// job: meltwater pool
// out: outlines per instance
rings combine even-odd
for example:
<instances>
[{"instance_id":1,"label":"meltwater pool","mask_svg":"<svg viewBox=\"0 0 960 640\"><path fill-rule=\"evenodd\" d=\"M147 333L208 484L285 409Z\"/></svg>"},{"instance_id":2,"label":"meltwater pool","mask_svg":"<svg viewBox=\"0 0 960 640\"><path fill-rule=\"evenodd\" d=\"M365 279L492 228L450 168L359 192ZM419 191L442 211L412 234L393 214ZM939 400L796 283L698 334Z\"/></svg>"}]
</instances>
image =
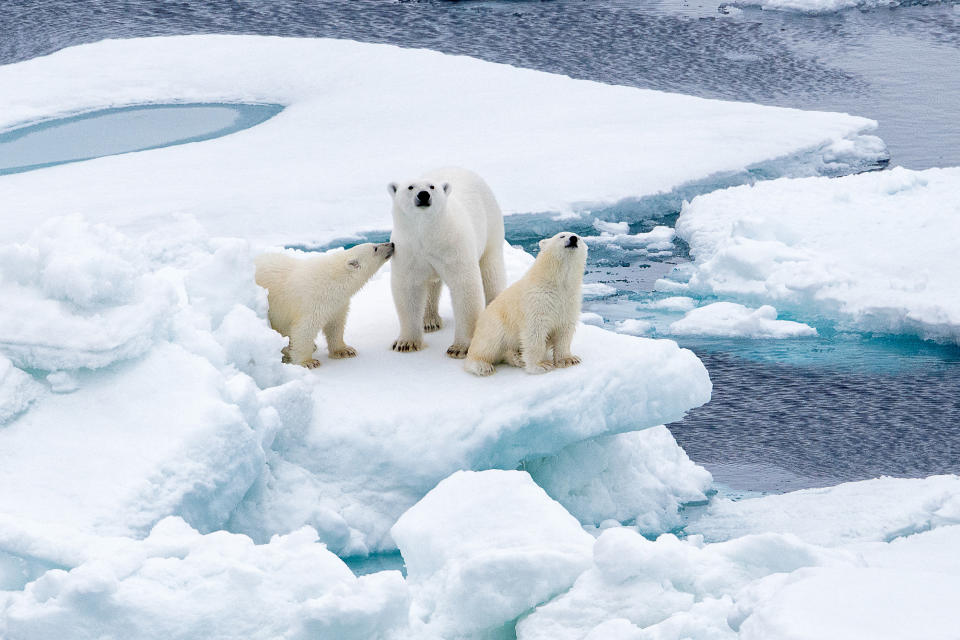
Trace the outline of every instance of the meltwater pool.
<instances>
[{"instance_id":1,"label":"meltwater pool","mask_svg":"<svg viewBox=\"0 0 960 640\"><path fill-rule=\"evenodd\" d=\"M102 109L28 124L0 132L0 176L101 157L207 140L227 135L262 123L281 111L284 106L273 104L213 103L139 105Z\"/></svg>"}]
</instances>

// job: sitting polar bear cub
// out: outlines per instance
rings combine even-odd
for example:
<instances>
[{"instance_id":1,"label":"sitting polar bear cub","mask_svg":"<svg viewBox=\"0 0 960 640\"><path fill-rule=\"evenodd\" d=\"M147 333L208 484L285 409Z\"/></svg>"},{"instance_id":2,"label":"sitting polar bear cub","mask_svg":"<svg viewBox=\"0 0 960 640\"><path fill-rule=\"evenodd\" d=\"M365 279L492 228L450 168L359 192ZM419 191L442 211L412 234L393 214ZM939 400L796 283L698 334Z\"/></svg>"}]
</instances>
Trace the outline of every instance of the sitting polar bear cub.
<instances>
[{"instance_id":1,"label":"sitting polar bear cub","mask_svg":"<svg viewBox=\"0 0 960 640\"><path fill-rule=\"evenodd\" d=\"M491 190L479 176L467 170L450 168L430 172L417 179L387 185L393 200L393 230L391 238L396 247L391 277L392 292L400 323L400 334L391 348L396 351L417 351L423 348L423 333L441 329L438 305L442 282L447 284L451 292L455 322L455 340L446 352L453 358L465 358L479 313L504 289L506 279L503 256L504 226L502 214Z\"/></svg>"},{"instance_id":2,"label":"sitting polar bear cub","mask_svg":"<svg viewBox=\"0 0 960 640\"><path fill-rule=\"evenodd\" d=\"M551 238L540 241L540 253L526 274L497 297L481 314L467 356L465 370L480 376L493 374L495 364L505 361L515 366L524 367L528 373L543 373L557 367L566 367L579 364L580 358L571 354L570 346L580 314L582 281L588 247L577 235L563 231Z\"/></svg>"},{"instance_id":3,"label":"sitting polar bear cub","mask_svg":"<svg viewBox=\"0 0 960 640\"><path fill-rule=\"evenodd\" d=\"M350 299L394 253L394 243L373 244L365 243L347 250L300 258L281 253L268 253L257 256L255 282L268 290L268 316L271 327L289 339L289 346L283 349L283 361L314 368L322 364L312 356L316 348L315 339L321 329L324 333L330 358L346 358L356 356L356 350L345 344L343 337Z\"/></svg>"}]
</instances>

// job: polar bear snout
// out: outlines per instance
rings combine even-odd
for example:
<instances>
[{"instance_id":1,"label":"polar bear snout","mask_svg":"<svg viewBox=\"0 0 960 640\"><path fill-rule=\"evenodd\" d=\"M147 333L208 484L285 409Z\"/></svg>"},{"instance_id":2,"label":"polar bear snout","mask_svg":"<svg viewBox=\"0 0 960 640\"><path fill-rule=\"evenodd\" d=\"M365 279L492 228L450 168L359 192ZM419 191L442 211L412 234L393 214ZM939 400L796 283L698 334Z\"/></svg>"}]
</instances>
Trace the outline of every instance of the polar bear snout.
<instances>
[{"instance_id":1,"label":"polar bear snout","mask_svg":"<svg viewBox=\"0 0 960 640\"><path fill-rule=\"evenodd\" d=\"M571 235L565 247L570 248L574 248L574 249L578 247L579 238L575 235Z\"/></svg>"},{"instance_id":2,"label":"polar bear snout","mask_svg":"<svg viewBox=\"0 0 960 640\"><path fill-rule=\"evenodd\" d=\"M429 192L425 190L420 190L416 195L416 206L421 207L428 207L431 203L431 197Z\"/></svg>"},{"instance_id":3,"label":"polar bear snout","mask_svg":"<svg viewBox=\"0 0 960 640\"><path fill-rule=\"evenodd\" d=\"M393 255L395 250L395 246L393 242L387 242L374 245L374 253L380 257L385 261L389 259Z\"/></svg>"}]
</instances>

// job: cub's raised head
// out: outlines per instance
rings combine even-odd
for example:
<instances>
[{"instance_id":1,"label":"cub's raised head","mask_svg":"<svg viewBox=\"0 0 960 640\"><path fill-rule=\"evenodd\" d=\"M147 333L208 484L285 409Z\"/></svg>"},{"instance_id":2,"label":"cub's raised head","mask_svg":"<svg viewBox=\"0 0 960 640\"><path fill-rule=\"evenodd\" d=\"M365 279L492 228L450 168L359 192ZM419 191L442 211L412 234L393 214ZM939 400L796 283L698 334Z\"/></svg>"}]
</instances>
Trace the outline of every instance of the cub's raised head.
<instances>
[{"instance_id":1,"label":"cub's raised head","mask_svg":"<svg viewBox=\"0 0 960 640\"><path fill-rule=\"evenodd\" d=\"M446 203L446 199L450 192L451 188L449 183L418 179L399 183L393 182L388 185L388 193L392 196L395 210L398 210L409 215L421 215L442 212Z\"/></svg>"},{"instance_id":2,"label":"cub's raised head","mask_svg":"<svg viewBox=\"0 0 960 640\"><path fill-rule=\"evenodd\" d=\"M587 246L582 237L570 232L561 232L550 238L545 238L539 242L540 254L554 257L561 260L585 263L587 252Z\"/></svg>"},{"instance_id":3,"label":"cub's raised head","mask_svg":"<svg viewBox=\"0 0 960 640\"><path fill-rule=\"evenodd\" d=\"M344 251L343 255L345 267L348 272L361 278L364 282L376 272L394 253L394 246L392 242L377 244L371 243L360 244Z\"/></svg>"}]
</instances>

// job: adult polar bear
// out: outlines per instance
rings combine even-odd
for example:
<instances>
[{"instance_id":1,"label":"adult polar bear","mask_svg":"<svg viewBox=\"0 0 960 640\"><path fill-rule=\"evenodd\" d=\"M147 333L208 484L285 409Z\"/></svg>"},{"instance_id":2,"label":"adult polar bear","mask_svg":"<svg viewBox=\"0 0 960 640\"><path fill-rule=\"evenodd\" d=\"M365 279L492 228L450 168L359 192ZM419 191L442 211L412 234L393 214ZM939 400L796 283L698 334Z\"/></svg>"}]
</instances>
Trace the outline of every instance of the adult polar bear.
<instances>
[{"instance_id":1,"label":"adult polar bear","mask_svg":"<svg viewBox=\"0 0 960 640\"><path fill-rule=\"evenodd\" d=\"M388 185L388 190L393 199L393 229L391 240L396 248L393 260L391 281L393 296L400 322L400 335L391 347L396 351L416 351L423 348L423 333L438 330L441 326L438 305L442 282L450 289L454 312L455 326L454 342L446 351L451 358L462 358L466 356L479 313L504 289L506 278L503 256L504 226L502 213L489 186L478 175L464 169L446 168L429 172L416 179Z\"/></svg>"}]
</instances>

